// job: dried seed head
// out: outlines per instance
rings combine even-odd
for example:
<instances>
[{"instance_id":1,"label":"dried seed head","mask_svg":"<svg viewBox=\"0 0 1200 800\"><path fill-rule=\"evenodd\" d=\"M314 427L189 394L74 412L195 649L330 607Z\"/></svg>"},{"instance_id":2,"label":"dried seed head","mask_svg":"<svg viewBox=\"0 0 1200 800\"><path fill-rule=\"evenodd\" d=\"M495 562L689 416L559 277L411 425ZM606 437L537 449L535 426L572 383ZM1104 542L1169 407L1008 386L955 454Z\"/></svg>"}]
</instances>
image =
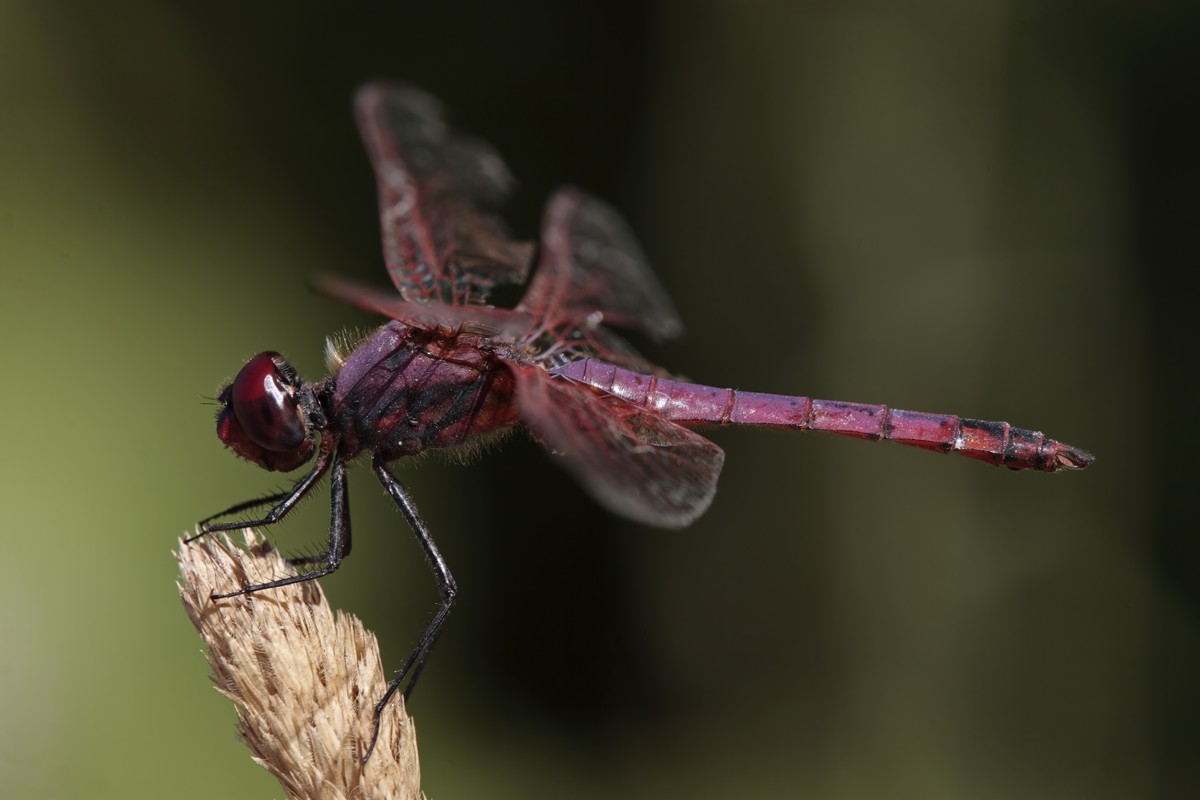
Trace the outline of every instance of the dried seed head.
<instances>
[{"instance_id":1,"label":"dried seed head","mask_svg":"<svg viewBox=\"0 0 1200 800\"><path fill-rule=\"evenodd\" d=\"M293 568L251 530L246 530L246 550L238 549L227 536L210 536L179 548L176 555L181 567L180 591L185 610L207 645L214 684L238 707L238 733L257 761L278 779L291 799L302 800L368 800L372 798L421 798L415 729L398 696L382 713L378 744L366 765L361 759L371 740L373 707L386 688L377 642L356 617L332 612L319 585L313 581L214 602L210 593L233 590L254 582L294 574Z\"/></svg>"}]
</instances>

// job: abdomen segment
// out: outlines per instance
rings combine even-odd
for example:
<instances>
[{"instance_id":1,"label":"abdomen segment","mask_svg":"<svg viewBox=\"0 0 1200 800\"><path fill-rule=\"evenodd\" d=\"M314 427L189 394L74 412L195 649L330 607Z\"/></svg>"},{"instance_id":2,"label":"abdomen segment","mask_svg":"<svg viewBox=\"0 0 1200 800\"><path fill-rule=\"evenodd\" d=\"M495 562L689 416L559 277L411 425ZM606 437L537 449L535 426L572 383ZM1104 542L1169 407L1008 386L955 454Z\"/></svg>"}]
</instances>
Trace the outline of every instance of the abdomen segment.
<instances>
[{"instance_id":1,"label":"abdomen segment","mask_svg":"<svg viewBox=\"0 0 1200 800\"><path fill-rule=\"evenodd\" d=\"M1091 454L1045 436L1040 432L1013 427L1009 423L967 419L958 416L909 411L885 406L743 391L699 385L642 374L591 359L582 359L552 370L552 374L582 382L644 408L651 409L671 420L687 424L732 424L765 426L783 429L821 431L870 440L885 439L937 452L952 453L1016 470L1031 469L1047 472L1084 468L1094 460Z\"/></svg>"}]
</instances>

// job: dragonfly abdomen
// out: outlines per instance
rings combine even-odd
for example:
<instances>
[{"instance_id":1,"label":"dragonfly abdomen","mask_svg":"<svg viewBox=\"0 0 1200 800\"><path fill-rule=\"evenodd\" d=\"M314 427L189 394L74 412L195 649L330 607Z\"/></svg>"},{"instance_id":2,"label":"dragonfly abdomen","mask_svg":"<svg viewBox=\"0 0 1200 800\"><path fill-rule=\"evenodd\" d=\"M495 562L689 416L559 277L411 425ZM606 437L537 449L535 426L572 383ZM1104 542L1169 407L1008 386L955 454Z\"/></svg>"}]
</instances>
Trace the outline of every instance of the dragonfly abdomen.
<instances>
[{"instance_id":1,"label":"dragonfly abdomen","mask_svg":"<svg viewBox=\"0 0 1200 800\"><path fill-rule=\"evenodd\" d=\"M1086 467L1093 459L1091 455L1035 431L1015 427L1006 422L965 419L957 416L895 409L885 406L716 388L639 373L592 359L582 359L552 370L553 374L579 381L683 424L754 425L793 430L813 430L870 440L887 440L942 453L957 453L976 460L1016 470L1031 469L1048 472Z\"/></svg>"}]
</instances>

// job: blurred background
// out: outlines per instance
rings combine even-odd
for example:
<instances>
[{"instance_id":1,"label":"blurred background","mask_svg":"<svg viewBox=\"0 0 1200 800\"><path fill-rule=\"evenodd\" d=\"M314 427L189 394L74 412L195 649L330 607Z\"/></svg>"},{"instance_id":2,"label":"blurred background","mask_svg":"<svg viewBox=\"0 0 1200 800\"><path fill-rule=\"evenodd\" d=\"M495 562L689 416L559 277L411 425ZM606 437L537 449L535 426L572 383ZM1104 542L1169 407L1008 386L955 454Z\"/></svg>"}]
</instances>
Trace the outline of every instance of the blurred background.
<instances>
[{"instance_id":1,"label":"blurred background","mask_svg":"<svg viewBox=\"0 0 1200 800\"><path fill-rule=\"evenodd\" d=\"M728 460L714 508L688 531L648 530L603 514L523 435L470 465L399 466L460 582L460 603L414 699L426 791L434 798L581 797L1194 797L1199 791L1200 546L1194 525L1191 298L1178 281L1196 262L1197 126L1185 116L1198 80L1197 7L1179 3L954 2L479 2L322 4L4 2L0 2L0 321L5 370L0 520L8 574L0 583L0 779L8 797L282 797L282 791L235 740L233 707L216 693L176 593L172 547L199 517L285 484L222 450L206 398L254 352L278 348L310 379L320 377L325 335L376 321L309 293L307 277L330 270L383 285L373 180L349 111L354 87L373 76L415 83L443 99L457 124L495 144L522 184L509 209L514 232L533 237L546 193L568 181L607 199L628 215L689 328L679 341L642 349L672 370L709 383L1007 420L1094 451L1097 465L1078 475L1019 474L900 447L764 431L714 430ZM368 470L351 472L356 552L324 585L334 605L360 615L379 635L388 668L398 667L437 602L433 581L408 530ZM285 551L311 551L327 533L323 493L271 534Z\"/></svg>"}]
</instances>

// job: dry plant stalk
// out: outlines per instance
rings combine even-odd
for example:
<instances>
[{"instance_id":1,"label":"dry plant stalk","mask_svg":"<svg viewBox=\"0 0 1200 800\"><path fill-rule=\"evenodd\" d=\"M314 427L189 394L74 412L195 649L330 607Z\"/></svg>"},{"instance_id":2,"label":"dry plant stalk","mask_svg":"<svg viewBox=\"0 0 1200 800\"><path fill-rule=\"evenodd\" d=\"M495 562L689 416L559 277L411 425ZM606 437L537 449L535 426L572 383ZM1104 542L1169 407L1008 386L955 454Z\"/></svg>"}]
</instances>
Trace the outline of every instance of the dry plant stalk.
<instances>
[{"instance_id":1,"label":"dry plant stalk","mask_svg":"<svg viewBox=\"0 0 1200 800\"><path fill-rule=\"evenodd\" d=\"M333 612L315 581L213 602L209 594L293 573L293 568L251 530L245 530L246 550L238 549L227 536L211 536L180 547L176 554L181 570L180 594L187 613L208 647L207 656L217 688L237 705L239 737L250 747L256 761L272 773L294 800L369 800L375 798L421 798L415 726L404 710L402 698L396 698L384 709L377 746L366 765L360 760L371 739L373 707L387 686L376 639L354 616Z\"/></svg>"}]
</instances>

